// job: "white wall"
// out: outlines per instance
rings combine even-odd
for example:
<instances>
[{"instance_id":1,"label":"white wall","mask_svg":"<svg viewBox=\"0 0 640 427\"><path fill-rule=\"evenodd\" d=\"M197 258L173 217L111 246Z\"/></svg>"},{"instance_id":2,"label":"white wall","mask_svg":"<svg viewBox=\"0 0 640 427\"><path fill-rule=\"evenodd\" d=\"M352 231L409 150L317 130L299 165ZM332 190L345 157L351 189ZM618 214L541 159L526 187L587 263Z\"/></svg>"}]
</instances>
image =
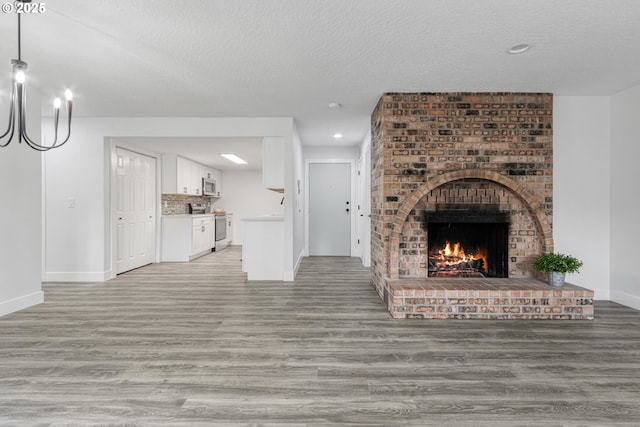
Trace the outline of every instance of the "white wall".
<instances>
[{"instance_id":1,"label":"white wall","mask_svg":"<svg viewBox=\"0 0 640 427\"><path fill-rule=\"evenodd\" d=\"M293 128L293 118L84 118L76 118L73 124L73 135L65 149L54 152L47 159L45 198L46 207L45 230L45 280L100 281L112 276L110 239L111 233L109 193L109 144L104 141L119 137L217 137L249 137L282 136L287 148L291 151ZM292 211L285 205L285 245L292 246ZM294 270L290 256L285 262L284 268L285 272ZM75 209L67 208L69 198L75 198ZM291 168L291 156L285 162L285 168ZM289 191L290 179L285 182L285 192Z\"/></svg>"},{"instance_id":2,"label":"white wall","mask_svg":"<svg viewBox=\"0 0 640 427\"><path fill-rule=\"evenodd\" d=\"M609 127L609 97L572 97L554 96L554 194L553 228L555 251L573 255L585 262L579 274L568 275L567 281L594 290L596 299L609 299L610 270L608 260L611 245L609 229L610 215L609 201L610 195L610 177L609 154L610 150Z\"/></svg>"},{"instance_id":3,"label":"white wall","mask_svg":"<svg viewBox=\"0 0 640 427\"><path fill-rule=\"evenodd\" d=\"M363 183L363 193L361 198L362 206L362 213L364 216L361 220L361 225L360 236L362 243L362 248L361 259L365 267L370 267L371 235L371 132L370 129L360 145L359 166L362 175L360 178Z\"/></svg>"},{"instance_id":4,"label":"white wall","mask_svg":"<svg viewBox=\"0 0 640 427\"><path fill-rule=\"evenodd\" d=\"M19 144L15 135L13 141L6 147L0 149L0 316L8 314L43 302L44 295L41 289L42 269L42 205L41 201L42 173L42 155L24 144ZM29 101L27 115L30 126L28 132L30 138L40 143L40 96L35 90L29 90ZM9 114L6 101L0 105L0 117L2 121L2 133ZM46 131L53 130L46 127Z\"/></svg>"},{"instance_id":5,"label":"white wall","mask_svg":"<svg viewBox=\"0 0 640 427\"><path fill-rule=\"evenodd\" d=\"M348 159L357 160L360 156L360 146L348 146L344 147L338 146L308 146L303 149L304 159Z\"/></svg>"},{"instance_id":6,"label":"white wall","mask_svg":"<svg viewBox=\"0 0 640 427\"><path fill-rule=\"evenodd\" d=\"M638 186L638 159L640 159L640 135L638 131L638 122L640 118L640 85L611 96L611 250L610 254L611 276L611 300L640 310L640 271L638 267L638 249L640 242L640 227L637 220L640 215L640 190Z\"/></svg>"},{"instance_id":7,"label":"white wall","mask_svg":"<svg viewBox=\"0 0 640 427\"><path fill-rule=\"evenodd\" d=\"M221 208L233 214L233 237L232 244L237 245L241 245L243 240L243 235L242 218L246 218L270 214L284 214L284 206L280 204L283 195L263 187L262 176L262 171L223 171L223 178L224 184L222 197L216 200L212 205L213 208Z\"/></svg>"},{"instance_id":8,"label":"white wall","mask_svg":"<svg viewBox=\"0 0 640 427\"><path fill-rule=\"evenodd\" d=\"M306 184L304 172L304 164L302 143L294 123L294 128L292 146L292 165L293 173L291 187L291 191L285 195L290 199L291 203L293 222L293 252L292 257L294 269L296 273L304 254L305 240L305 232L304 228L305 224L305 200L306 194L305 192Z\"/></svg>"}]
</instances>

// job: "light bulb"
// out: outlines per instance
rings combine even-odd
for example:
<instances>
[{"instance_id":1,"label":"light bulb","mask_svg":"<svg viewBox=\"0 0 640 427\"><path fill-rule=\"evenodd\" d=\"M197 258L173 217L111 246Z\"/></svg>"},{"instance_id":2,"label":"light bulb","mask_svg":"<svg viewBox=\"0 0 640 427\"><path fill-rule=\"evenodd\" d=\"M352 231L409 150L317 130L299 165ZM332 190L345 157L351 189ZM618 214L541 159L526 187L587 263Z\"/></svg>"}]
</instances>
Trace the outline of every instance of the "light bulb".
<instances>
[{"instance_id":1,"label":"light bulb","mask_svg":"<svg viewBox=\"0 0 640 427\"><path fill-rule=\"evenodd\" d=\"M54 109L59 109L61 105L61 99L56 97L53 102Z\"/></svg>"},{"instance_id":2,"label":"light bulb","mask_svg":"<svg viewBox=\"0 0 640 427\"><path fill-rule=\"evenodd\" d=\"M26 79L26 75L23 70L17 70L15 74L15 81L20 84L22 84L24 83Z\"/></svg>"},{"instance_id":3,"label":"light bulb","mask_svg":"<svg viewBox=\"0 0 640 427\"><path fill-rule=\"evenodd\" d=\"M72 91L70 89L66 89L65 92L65 97L67 101L72 101L73 97Z\"/></svg>"}]
</instances>

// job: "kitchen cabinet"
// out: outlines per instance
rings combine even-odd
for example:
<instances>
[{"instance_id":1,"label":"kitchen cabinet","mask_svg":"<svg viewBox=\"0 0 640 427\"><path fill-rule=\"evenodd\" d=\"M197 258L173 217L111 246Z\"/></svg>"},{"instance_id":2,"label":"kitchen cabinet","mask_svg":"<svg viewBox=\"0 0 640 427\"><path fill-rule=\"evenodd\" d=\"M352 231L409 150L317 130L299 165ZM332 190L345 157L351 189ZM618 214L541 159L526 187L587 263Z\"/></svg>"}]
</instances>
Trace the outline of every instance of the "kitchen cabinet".
<instances>
[{"instance_id":1,"label":"kitchen cabinet","mask_svg":"<svg viewBox=\"0 0 640 427\"><path fill-rule=\"evenodd\" d=\"M203 176L206 178L211 179L216 179L214 178L215 172L216 170L210 167L204 166L203 172Z\"/></svg>"},{"instance_id":2,"label":"kitchen cabinet","mask_svg":"<svg viewBox=\"0 0 640 427\"><path fill-rule=\"evenodd\" d=\"M201 217L199 216L192 219L192 248L190 256L194 256L203 252L210 251L214 247L215 241L213 231L213 224L212 215Z\"/></svg>"},{"instance_id":3,"label":"kitchen cabinet","mask_svg":"<svg viewBox=\"0 0 640 427\"><path fill-rule=\"evenodd\" d=\"M215 197L220 197L222 177L220 171L177 155L165 154L162 157L162 171L161 192L164 194L182 194L199 196L202 195L202 180L204 177L216 179L217 193Z\"/></svg>"},{"instance_id":4,"label":"kitchen cabinet","mask_svg":"<svg viewBox=\"0 0 640 427\"><path fill-rule=\"evenodd\" d=\"M215 227L212 215L208 214L202 215L167 215L162 217L161 222L161 262L187 262L211 252L215 243Z\"/></svg>"},{"instance_id":5,"label":"kitchen cabinet","mask_svg":"<svg viewBox=\"0 0 640 427\"><path fill-rule=\"evenodd\" d=\"M216 182L216 195L213 197L222 197L223 191L223 182L222 171L216 169L212 169L210 170L211 174L211 178L215 180Z\"/></svg>"},{"instance_id":6,"label":"kitchen cabinet","mask_svg":"<svg viewBox=\"0 0 640 427\"><path fill-rule=\"evenodd\" d=\"M263 140L263 187L279 192L284 192L284 172L285 168L284 161L284 139L280 137L265 137Z\"/></svg>"},{"instance_id":7,"label":"kitchen cabinet","mask_svg":"<svg viewBox=\"0 0 640 427\"><path fill-rule=\"evenodd\" d=\"M196 185L196 180L193 174L197 173L194 164L190 160L177 156L176 155L177 175L176 173L177 182L176 186L177 188L177 192L181 194L199 195Z\"/></svg>"},{"instance_id":8,"label":"kitchen cabinet","mask_svg":"<svg viewBox=\"0 0 640 427\"><path fill-rule=\"evenodd\" d=\"M196 186L195 179L192 175L192 164L195 163L185 158L175 155L165 154L162 157L162 169L161 192L164 194L178 194L199 195L201 191L200 186Z\"/></svg>"},{"instance_id":9,"label":"kitchen cabinet","mask_svg":"<svg viewBox=\"0 0 640 427\"><path fill-rule=\"evenodd\" d=\"M191 194L198 195L202 195L202 179L205 174L204 170L204 166L194 162L189 161L188 167L189 169L189 179L187 184Z\"/></svg>"}]
</instances>

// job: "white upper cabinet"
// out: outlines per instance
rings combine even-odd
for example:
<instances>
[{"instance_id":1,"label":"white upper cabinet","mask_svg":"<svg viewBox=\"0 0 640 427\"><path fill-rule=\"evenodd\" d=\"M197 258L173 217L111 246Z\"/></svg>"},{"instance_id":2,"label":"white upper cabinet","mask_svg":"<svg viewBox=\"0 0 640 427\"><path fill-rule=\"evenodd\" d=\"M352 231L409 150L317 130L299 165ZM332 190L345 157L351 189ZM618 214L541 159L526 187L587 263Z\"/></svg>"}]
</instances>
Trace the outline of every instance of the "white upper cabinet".
<instances>
[{"instance_id":1,"label":"white upper cabinet","mask_svg":"<svg viewBox=\"0 0 640 427\"><path fill-rule=\"evenodd\" d=\"M181 161L179 162L176 155L163 154L162 157L161 193L166 194L185 194L186 190L178 187L178 181L182 182L181 176L183 172L184 166ZM181 163L179 168L178 163Z\"/></svg>"},{"instance_id":2,"label":"white upper cabinet","mask_svg":"<svg viewBox=\"0 0 640 427\"><path fill-rule=\"evenodd\" d=\"M263 140L263 187L280 192L284 192L284 139L280 137L265 137Z\"/></svg>"},{"instance_id":3,"label":"white upper cabinet","mask_svg":"<svg viewBox=\"0 0 640 427\"><path fill-rule=\"evenodd\" d=\"M176 179L177 177L177 193L182 194L195 194L195 190L191 181L191 162L183 157L176 156L177 170Z\"/></svg>"},{"instance_id":4,"label":"white upper cabinet","mask_svg":"<svg viewBox=\"0 0 640 427\"><path fill-rule=\"evenodd\" d=\"M200 163L190 162L189 187L191 191L190 194L198 195L202 195L202 179L205 174L205 167L199 164Z\"/></svg>"},{"instance_id":5,"label":"white upper cabinet","mask_svg":"<svg viewBox=\"0 0 640 427\"><path fill-rule=\"evenodd\" d=\"M208 167L205 166L204 173L204 175L203 176L208 179L215 179L214 177L215 169Z\"/></svg>"},{"instance_id":6,"label":"white upper cabinet","mask_svg":"<svg viewBox=\"0 0 640 427\"><path fill-rule=\"evenodd\" d=\"M216 182L216 193L215 197L222 197L223 192L222 187L223 189L223 182L222 171L215 169L211 169L211 178L215 180Z\"/></svg>"},{"instance_id":7,"label":"white upper cabinet","mask_svg":"<svg viewBox=\"0 0 640 427\"><path fill-rule=\"evenodd\" d=\"M161 192L164 194L181 194L194 195L198 196L202 195L202 181L203 177L213 177L215 180L215 174L216 170L201 164L179 156L171 154L162 154L162 187Z\"/></svg>"}]
</instances>

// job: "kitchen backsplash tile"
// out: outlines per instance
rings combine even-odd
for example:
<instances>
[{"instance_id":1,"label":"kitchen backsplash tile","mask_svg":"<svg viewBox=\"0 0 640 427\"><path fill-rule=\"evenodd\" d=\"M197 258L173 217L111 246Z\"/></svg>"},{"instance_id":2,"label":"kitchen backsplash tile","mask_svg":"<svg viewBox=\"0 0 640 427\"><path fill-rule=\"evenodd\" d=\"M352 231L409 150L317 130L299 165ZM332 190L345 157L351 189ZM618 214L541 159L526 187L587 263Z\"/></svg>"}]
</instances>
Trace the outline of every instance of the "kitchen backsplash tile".
<instances>
[{"instance_id":1,"label":"kitchen backsplash tile","mask_svg":"<svg viewBox=\"0 0 640 427\"><path fill-rule=\"evenodd\" d=\"M207 210L211 211L211 198L209 197L188 195L172 194L161 194L161 211L162 215L175 215L188 214L189 210L188 207L189 203L201 205L203 204L207 205Z\"/></svg>"}]
</instances>

